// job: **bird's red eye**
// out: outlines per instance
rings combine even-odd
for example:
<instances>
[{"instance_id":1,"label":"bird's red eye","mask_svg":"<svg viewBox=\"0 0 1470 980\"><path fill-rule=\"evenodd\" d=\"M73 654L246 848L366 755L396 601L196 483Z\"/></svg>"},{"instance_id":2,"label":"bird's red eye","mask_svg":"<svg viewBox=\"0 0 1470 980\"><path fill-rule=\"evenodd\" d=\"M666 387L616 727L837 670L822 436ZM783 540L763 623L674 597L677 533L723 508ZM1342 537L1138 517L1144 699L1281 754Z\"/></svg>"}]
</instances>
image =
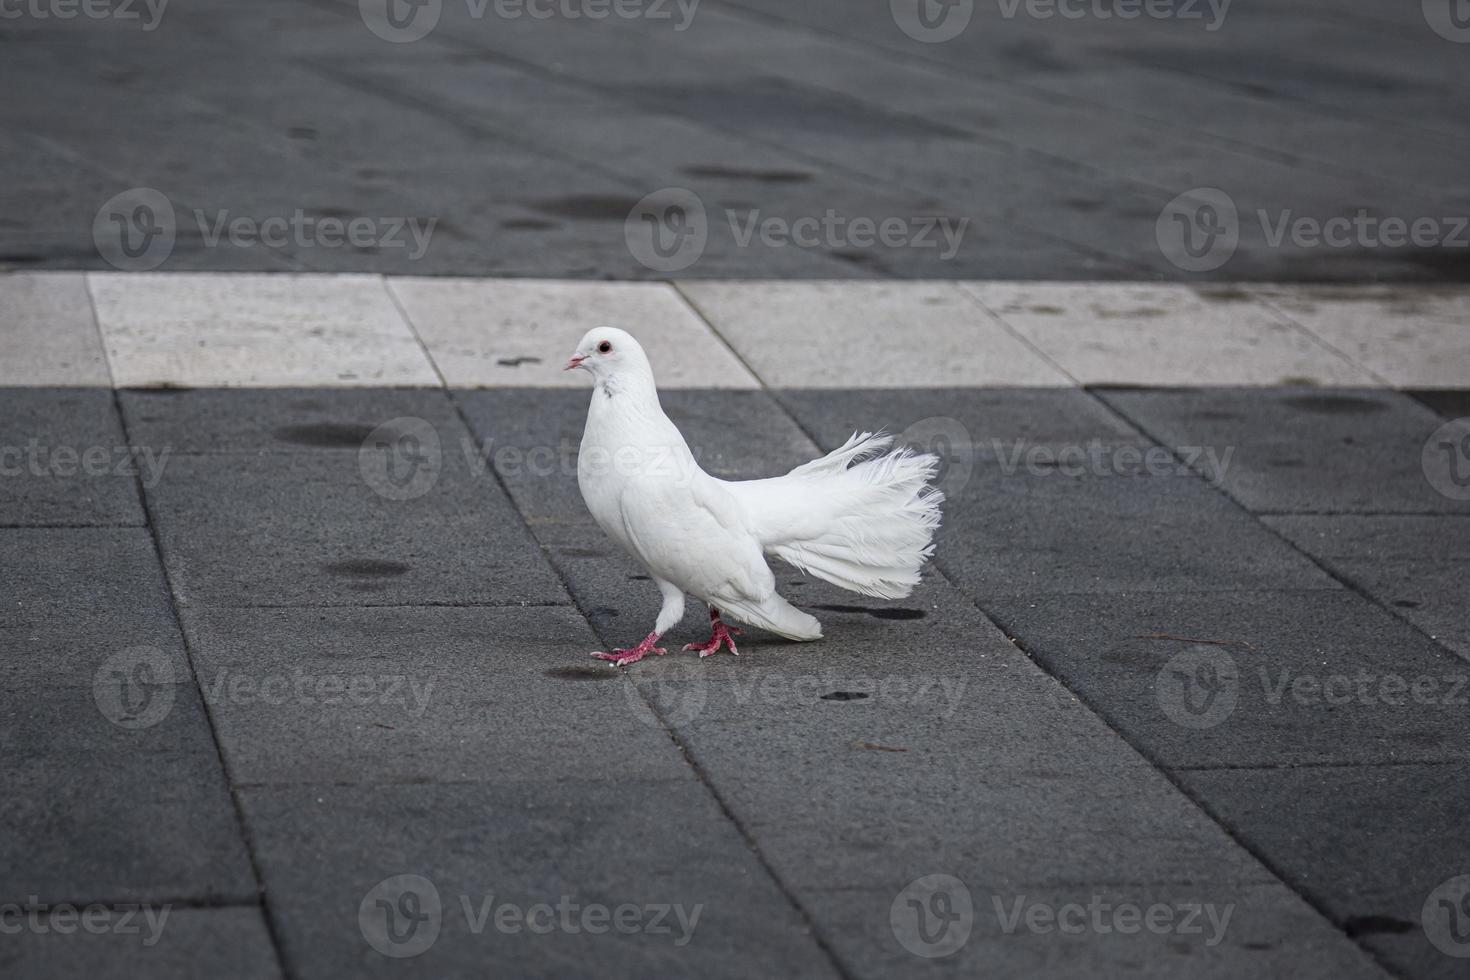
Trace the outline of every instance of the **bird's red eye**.
<instances>
[{"instance_id":1,"label":"bird's red eye","mask_svg":"<svg viewBox=\"0 0 1470 980\"><path fill-rule=\"evenodd\" d=\"M612 346L609 341L602 341L597 348L598 352L604 354L611 352Z\"/></svg>"}]
</instances>

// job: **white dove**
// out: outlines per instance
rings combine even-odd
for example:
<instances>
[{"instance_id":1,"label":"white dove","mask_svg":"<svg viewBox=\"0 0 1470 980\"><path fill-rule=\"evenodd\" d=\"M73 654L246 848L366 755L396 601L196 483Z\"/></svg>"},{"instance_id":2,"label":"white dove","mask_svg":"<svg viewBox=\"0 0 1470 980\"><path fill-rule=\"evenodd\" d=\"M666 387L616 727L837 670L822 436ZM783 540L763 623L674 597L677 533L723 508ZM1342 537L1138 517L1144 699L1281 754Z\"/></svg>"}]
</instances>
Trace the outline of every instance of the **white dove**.
<instances>
[{"instance_id":1,"label":"white dove","mask_svg":"<svg viewBox=\"0 0 1470 980\"><path fill-rule=\"evenodd\" d=\"M655 643L683 617L685 592L709 604L712 636L706 644L687 644L706 658L727 644L732 654L739 653L721 613L793 640L814 640L823 636L819 622L778 595L766 553L851 591L882 598L906 597L916 585L940 521L941 492L931 486L940 459L903 449L883 455L892 438L868 433L855 434L840 448L776 478L729 482L710 476L699 467L682 435L661 408L649 360L635 338L620 328L590 329L565 367L588 370L595 382L578 460L578 483L585 502L597 524L645 567L664 599L653 630L635 647L591 654L620 666L636 663L649 653L665 654Z\"/></svg>"}]
</instances>

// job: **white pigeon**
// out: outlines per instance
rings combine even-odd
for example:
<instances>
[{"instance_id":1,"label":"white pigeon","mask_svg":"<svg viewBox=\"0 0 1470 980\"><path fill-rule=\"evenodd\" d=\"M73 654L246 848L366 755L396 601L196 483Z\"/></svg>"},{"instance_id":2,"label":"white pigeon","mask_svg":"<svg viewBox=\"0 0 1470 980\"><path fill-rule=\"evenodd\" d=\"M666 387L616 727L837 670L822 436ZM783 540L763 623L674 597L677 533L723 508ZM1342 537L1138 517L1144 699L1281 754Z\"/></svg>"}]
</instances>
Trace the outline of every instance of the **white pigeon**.
<instances>
[{"instance_id":1,"label":"white pigeon","mask_svg":"<svg viewBox=\"0 0 1470 980\"><path fill-rule=\"evenodd\" d=\"M884 455L892 438L868 433L854 434L841 448L774 478L730 482L711 477L699 467L681 433L662 410L649 360L636 340L624 330L603 327L589 330L564 368L588 370L595 382L578 460L578 483L586 505L600 527L643 565L662 593L663 603L652 631L635 647L592 654L621 667L665 651L656 642L683 617L686 592L709 604L712 635L708 643L686 645L706 658L727 644L732 654L739 654L722 614L793 640L814 640L823 636L819 622L778 595L767 553L846 589L883 599L907 596L918 582L940 520L941 493L931 486L940 459L903 449Z\"/></svg>"}]
</instances>

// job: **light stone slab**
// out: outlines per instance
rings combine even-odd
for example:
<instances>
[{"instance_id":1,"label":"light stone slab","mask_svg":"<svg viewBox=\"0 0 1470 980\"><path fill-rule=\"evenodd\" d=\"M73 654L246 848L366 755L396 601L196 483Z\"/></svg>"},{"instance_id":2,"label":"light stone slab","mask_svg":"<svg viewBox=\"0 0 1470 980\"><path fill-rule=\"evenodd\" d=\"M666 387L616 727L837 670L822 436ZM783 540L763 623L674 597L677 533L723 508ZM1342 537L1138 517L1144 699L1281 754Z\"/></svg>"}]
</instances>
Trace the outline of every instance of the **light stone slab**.
<instances>
[{"instance_id":1,"label":"light stone slab","mask_svg":"<svg viewBox=\"0 0 1470 980\"><path fill-rule=\"evenodd\" d=\"M664 388L756 388L759 383L669 284L657 282L600 282L501 279L395 278L388 283L450 387L588 387L586 372L565 372L562 368L587 330L601 325L627 329L638 339L652 362L659 385Z\"/></svg>"},{"instance_id":2,"label":"light stone slab","mask_svg":"<svg viewBox=\"0 0 1470 980\"><path fill-rule=\"evenodd\" d=\"M1179 386L1232 385L1308 385L1375 386L1383 382L1238 286L1194 287L1176 284L1110 283L971 282L962 287L1084 384L1125 384Z\"/></svg>"},{"instance_id":3,"label":"light stone slab","mask_svg":"<svg viewBox=\"0 0 1470 980\"><path fill-rule=\"evenodd\" d=\"M955 285L947 282L685 281L678 286L705 317L769 386L810 388L984 386L1068 386L1074 383L1029 347Z\"/></svg>"},{"instance_id":4,"label":"light stone slab","mask_svg":"<svg viewBox=\"0 0 1470 980\"><path fill-rule=\"evenodd\" d=\"M0 386L109 386L110 380L83 273L15 273L0 275Z\"/></svg>"},{"instance_id":5,"label":"light stone slab","mask_svg":"<svg viewBox=\"0 0 1470 980\"><path fill-rule=\"evenodd\" d=\"M1388 383L1400 388L1462 388L1470 386L1470 289L1463 287L1436 287L1389 285L1340 286L1270 286L1257 287L1253 292Z\"/></svg>"},{"instance_id":6,"label":"light stone slab","mask_svg":"<svg viewBox=\"0 0 1470 980\"><path fill-rule=\"evenodd\" d=\"M147 274L89 273L88 280L115 383L120 387L439 385L439 377L377 275L261 274Z\"/></svg>"}]
</instances>

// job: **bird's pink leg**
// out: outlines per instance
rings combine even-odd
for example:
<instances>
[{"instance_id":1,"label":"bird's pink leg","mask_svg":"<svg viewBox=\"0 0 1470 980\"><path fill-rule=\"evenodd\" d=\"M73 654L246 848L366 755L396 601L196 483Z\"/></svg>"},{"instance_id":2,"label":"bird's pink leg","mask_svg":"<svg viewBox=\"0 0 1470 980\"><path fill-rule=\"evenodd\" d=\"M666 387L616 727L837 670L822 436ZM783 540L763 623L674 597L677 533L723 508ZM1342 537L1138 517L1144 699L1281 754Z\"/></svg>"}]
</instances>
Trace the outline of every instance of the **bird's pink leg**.
<instances>
[{"instance_id":1,"label":"bird's pink leg","mask_svg":"<svg viewBox=\"0 0 1470 980\"><path fill-rule=\"evenodd\" d=\"M590 655L598 659L613 662L615 666L622 667L638 662L649 652L662 656L668 651L655 645L660 635L657 631L652 631L634 648L616 648L611 652L595 652Z\"/></svg>"},{"instance_id":2,"label":"bird's pink leg","mask_svg":"<svg viewBox=\"0 0 1470 980\"><path fill-rule=\"evenodd\" d=\"M721 621L718 608L711 607L710 616L712 635L709 641L704 645L691 643L684 646L683 651L698 650L701 658L710 656L718 652L723 644L728 646L731 653L738 656L738 650L731 634L743 635L741 628L728 626Z\"/></svg>"}]
</instances>

